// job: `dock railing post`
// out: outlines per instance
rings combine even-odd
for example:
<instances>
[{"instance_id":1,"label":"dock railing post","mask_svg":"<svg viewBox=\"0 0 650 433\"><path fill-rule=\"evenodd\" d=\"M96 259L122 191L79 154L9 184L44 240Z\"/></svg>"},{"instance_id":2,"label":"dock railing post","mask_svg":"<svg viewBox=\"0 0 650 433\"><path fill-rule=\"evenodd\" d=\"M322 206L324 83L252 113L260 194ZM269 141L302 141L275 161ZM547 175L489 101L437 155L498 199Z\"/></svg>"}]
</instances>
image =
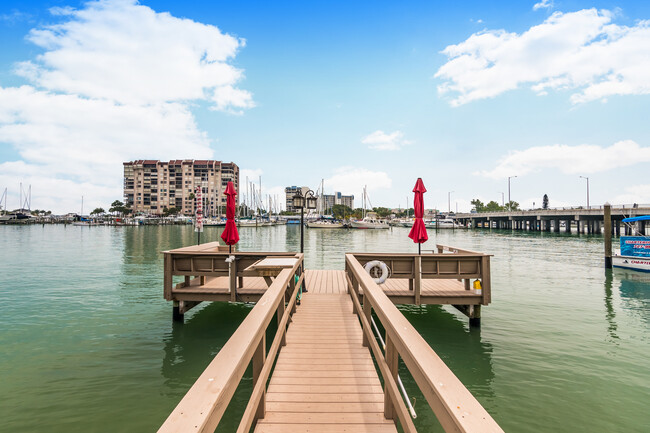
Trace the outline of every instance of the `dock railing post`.
<instances>
[{"instance_id":1,"label":"dock railing post","mask_svg":"<svg viewBox=\"0 0 650 433\"><path fill-rule=\"evenodd\" d=\"M386 339L385 360L388 366L391 375L396 382L398 377L399 354L390 336L386 332ZM389 393L387 391L388 387L384 386L384 415L386 419L395 419L397 414L395 410L394 403L391 398Z\"/></svg>"},{"instance_id":2,"label":"dock railing post","mask_svg":"<svg viewBox=\"0 0 650 433\"><path fill-rule=\"evenodd\" d=\"M363 308L362 306L364 316L365 316L368 322L370 324L372 308L369 300L367 294L364 293ZM368 347L369 345L368 337L367 336L365 331L363 334L363 344L362 342L363 347Z\"/></svg>"},{"instance_id":3,"label":"dock railing post","mask_svg":"<svg viewBox=\"0 0 650 433\"><path fill-rule=\"evenodd\" d=\"M254 387L258 380L266 359L266 336L264 332L260 341L257 347L253 356L252 362L253 364L253 385ZM264 389L262 393L257 411L256 410L255 420L259 419L264 418L265 412L265 402L266 390Z\"/></svg>"},{"instance_id":4,"label":"dock railing post","mask_svg":"<svg viewBox=\"0 0 650 433\"><path fill-rule=\"evenodd\" d=\"M605 269L612 269L612 235L611 206L609 203L605 203L604 208L604 236L605 258Z\"/></svg>"}]
</instances>

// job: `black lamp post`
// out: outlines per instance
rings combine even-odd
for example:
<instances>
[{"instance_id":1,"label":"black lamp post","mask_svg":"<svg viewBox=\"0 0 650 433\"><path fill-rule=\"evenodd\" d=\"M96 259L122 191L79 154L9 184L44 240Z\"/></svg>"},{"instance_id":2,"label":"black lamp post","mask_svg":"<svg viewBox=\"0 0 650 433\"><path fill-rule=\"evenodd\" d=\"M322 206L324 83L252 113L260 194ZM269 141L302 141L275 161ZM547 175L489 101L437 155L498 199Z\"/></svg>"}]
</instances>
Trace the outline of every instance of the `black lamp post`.
<instances>
[{"instance_id":1,"label":"black lamp post","mask_svg":"<svg viewBox=\"0 0 650 433\"><path fill-rule=\"evenodd\" d=\"M314 195L313 190L308 190L305 194L305 196L302 195L302 190L298 189L297 193L292 197L293 201L293 208L300 208L301 212L300 235L300 252L304 254L304 208L307 207L307 209L316 209L317 205L317 199Z\"/></svg>"}]
</instances>

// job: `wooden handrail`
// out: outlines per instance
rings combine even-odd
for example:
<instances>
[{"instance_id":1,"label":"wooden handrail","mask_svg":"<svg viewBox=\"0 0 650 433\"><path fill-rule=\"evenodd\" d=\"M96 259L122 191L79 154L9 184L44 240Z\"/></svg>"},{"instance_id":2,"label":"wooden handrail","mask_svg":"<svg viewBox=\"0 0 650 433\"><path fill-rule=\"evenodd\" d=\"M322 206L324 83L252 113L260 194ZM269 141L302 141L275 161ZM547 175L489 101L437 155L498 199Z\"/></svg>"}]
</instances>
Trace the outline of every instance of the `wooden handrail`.
<instances>
[{"instance_id":1,"label":"wooden handrail","mask_svg":"<svg viewBox=\"0 0 650 433\"><path fill-rule=\"evenodd\" d=\"M386 330L387 348L391 344L402 359L442 426L446 432L503 432L500 427L440 358L362 267L358 260L351 254L346 254L346 268L350 277L351 295L354 301L359 286L363 289L364 299L363 312L360 317L369 315L373 309ZM361 319L365 336L369 321ZM394 406L398 407L398 403L393 401Z\"/></svg>"},{"instance_id":2,"label":"wooden handrail","mask_svg":"<svg viewBox=\"0 0 650 433\"><path fill-rule=\"evenodd\" d=\"M462 249L445 245L440 244L436 244L436 247L438 251L438 253L443 253L444 251L448 251L452 253L459 254L461 254L485 255L485 254L478 252L477 252L470 250Z\"/></svg>"},{"instance_id":3,"label":"wooden handrail","mask_svg":"<svg viewBox=\"0 0 650 433\"><path fill-rule=\"evenodd\" d=\"M253 419L261 415L257 409L264 406L263 393L258 390L260 382L265 386L269 371L286 331L286 324L294 308L290 300L288 308L284 308L287 286L292 288L291 296L294 300L299 285L294 284L294 276L303 263L304 254L297 254L299 259L293 267L282 270L251 311L162 425L158 433L185 432L214 432L240 381L248 365L253 362L256 401L252 403L255 407ZM265 356L265 340L266 330L272 318L281 307L283 312L272 347L274 351L269 353L269 357ZM300 281L302 283L304 276L303 272Z\"/></svg>"},{"instance_id":4,"label":"wooden handrail","mask_svg":"<svg viewBox=\"0 0 650 433\"><path fill-rule=\"evenodd\" d=\"M387 362L387 357L382 352L372 332L371 326L367 316L363 312L358 295L355 290L349 290L355 310L361 321L364 334L364 346L369 345L376 360L385 383L386 395L385 406L390 407L387 411L387 418L394 418L393 413L397 416L406 433L417 432L404 402L401 397L395 377L397 372L394 366L390 366ZM348 275L346 275L348 285L353 286Z\"/></svg>"},{"instance_id":5,"label":"wooden handrail","mask_svg":"<svg viewBox=\"0 0 650 433\"><path fill-rule=\"evenodd\" d=\"M302 284L304 279L304 273L302 273L298 282L294 285L294 280L291 280L290 301L283 312L281 320L278 326L278 331L275 337L268 354L267 359L258 377L250 398L236 433L248 433L253 424L258 417L258 407L263 397L266 388L266 384L276 357L281 346L286 345L285 336L287 325L296 300L297 291ZM285 304L281 303L281 309Z\"/></svg>"}]
</instances>

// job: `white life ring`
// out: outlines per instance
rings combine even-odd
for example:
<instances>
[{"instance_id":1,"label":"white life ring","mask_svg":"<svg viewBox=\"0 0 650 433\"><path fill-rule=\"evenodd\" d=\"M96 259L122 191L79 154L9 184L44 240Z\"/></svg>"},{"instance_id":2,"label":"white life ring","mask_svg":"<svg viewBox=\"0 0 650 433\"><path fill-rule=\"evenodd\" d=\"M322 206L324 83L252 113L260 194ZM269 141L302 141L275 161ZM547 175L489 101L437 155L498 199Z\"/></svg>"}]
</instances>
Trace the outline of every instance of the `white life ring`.
<instances>
[{"instance_id":1,"label":"white life ring","mask_svg":"<svg viewBox=\"0 0 650 433\"><path fill-rule=\"evenodd\" d=\"M374 260L367 263L364 268L373 279L375 283L379 284L383 284L389 276L389 270L387 266L384 262L378 260ZM372 271L375 268L379 268L381 271L381 275L378 277L374 277Z\"/></svg>"}]
</instances>

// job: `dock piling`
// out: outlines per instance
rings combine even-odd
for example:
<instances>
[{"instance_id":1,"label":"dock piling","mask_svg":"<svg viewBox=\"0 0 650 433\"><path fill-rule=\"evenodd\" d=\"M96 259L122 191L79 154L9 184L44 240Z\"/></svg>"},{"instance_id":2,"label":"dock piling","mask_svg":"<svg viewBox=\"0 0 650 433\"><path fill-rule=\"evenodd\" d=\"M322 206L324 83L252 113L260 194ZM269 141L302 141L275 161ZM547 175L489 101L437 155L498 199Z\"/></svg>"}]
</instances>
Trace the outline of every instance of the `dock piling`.
<instances>
[{"instance_id":1,"label":"dock piling","mask_svg":"<svg viewBox=\"0 0 650 433\"><path fill-rule=\"evenodd\" d=\"M604 206L604 236L605 258L605 269L612 269L612 236L611 223L612 225L611 216L611 206L608 202Z\"/></svg>"}]
</instances>

